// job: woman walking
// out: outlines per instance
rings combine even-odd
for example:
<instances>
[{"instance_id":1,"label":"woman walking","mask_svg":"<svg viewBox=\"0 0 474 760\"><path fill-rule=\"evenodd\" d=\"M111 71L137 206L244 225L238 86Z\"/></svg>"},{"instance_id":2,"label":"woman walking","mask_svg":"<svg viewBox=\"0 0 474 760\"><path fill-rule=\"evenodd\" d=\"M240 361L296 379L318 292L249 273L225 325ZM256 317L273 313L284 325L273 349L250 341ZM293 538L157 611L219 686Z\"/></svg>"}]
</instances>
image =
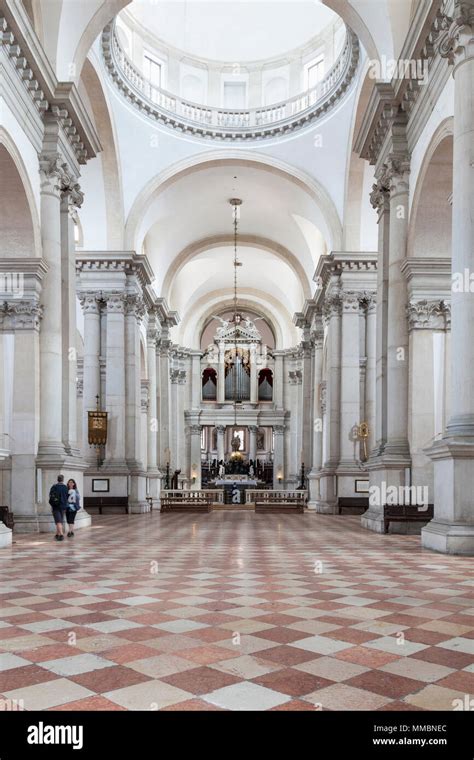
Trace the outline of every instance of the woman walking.
<instances>
[{"instance_id":1,"label":"woman walking","mask_svg":"<svg viewBox=\"0 0 474 760\"><path fill-rule=\"evenodd\" d=\"M74 523L77 512L80 508L80 496L75 479L69 479L67 483L68 495L68 503L66 513L66 518L68 526L68 530L67 537L72 538L74 535Z\"/></svg>"}]
</instances>

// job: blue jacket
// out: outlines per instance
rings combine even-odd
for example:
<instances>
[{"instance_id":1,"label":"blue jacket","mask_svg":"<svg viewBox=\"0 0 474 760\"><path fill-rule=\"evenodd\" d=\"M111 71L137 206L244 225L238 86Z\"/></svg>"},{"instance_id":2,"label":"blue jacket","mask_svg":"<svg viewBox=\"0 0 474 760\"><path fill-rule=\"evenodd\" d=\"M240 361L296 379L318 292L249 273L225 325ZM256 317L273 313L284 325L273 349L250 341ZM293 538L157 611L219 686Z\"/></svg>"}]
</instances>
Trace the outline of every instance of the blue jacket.
<instances>
[{"instance_id":1,"label":"blue jacket","mask_svg":"<svg viewBox=\"0 0 474 760\"><path fill-rule=\"evenodd\" d=\"M67 486L63 483L56 483L51 487L50 491L50 495L54 492L58 494L60 498L60 502L59 509L66 509L68 505L68 491Z\"/></svg>"}]
</instances>

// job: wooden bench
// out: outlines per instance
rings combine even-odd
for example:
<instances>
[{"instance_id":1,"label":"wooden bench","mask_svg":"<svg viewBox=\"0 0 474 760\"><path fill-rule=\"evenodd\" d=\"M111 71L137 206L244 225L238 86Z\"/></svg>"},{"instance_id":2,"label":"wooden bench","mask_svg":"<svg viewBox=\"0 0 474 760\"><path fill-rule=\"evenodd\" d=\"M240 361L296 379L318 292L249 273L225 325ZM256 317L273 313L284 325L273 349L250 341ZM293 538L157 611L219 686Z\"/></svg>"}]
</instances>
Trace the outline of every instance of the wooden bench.
<instances>
[{"instance_id":1,"label":"wooden bench","mask_svg":"<svg viewBox=\"0 0 474 760\"><path fill-rule=\"evenodd\" d=\"M306 500L306 492L286 493L283 491L263 491L255 497L255 512L264 513L262 512L285 513L303 513Z\"/></svg>"},{"instance_id":2,"label":"wooden bench","mask_svg":"<svg viewBox=\"0 0 474 760\"><path fill-rule=\"evenodd\" d=\"M0 519L5 525L9 529L13 530L14 526L14 518L13 513L8 506L0 506Z\"/></svg>"},{"instance_id":3,"label":"wooden bench","mask_svg":"<svg viewBox=\"0 0 474 760\"><path fill-rule=\"evenodd\" d=\"M360 515L367 510L369 505L368 498L366 497L356 498L358 497L339 497L337 508L337 512L340 516L342 514L342 510L347 509L356 509L360 510Z\"/></svg>"},{"instance_id":4,"label":"wooden bench","mask_svg":"<svg viewBox=\"0 0 474 760\"><path fill-rule=\"evenodd\" d=\"M205 495L199 492L185 491L174 491L173 493L162 491L160 495L161 513L172 512L203 513L210 513L213 501L209 495Z\"/></svg>"},{"instance_id":5,"label":"wooden bench","mask_svg":"<svg viewBox=\"0 0 474 760\"><path fill-rule=\"evenodd\" d=\"M431 503L426 509L420 507L416 505L384 505L383 509L384 529L386 535L389 531L389 526L390 522L411 522L426 523L433 519L434 513L434 507Z\"/></svg>"},{"instance_id":6,"label":"wooden bench","mask_svg":"<svg viewBox=\"0 0 474 760\"><path fill-rule=\"evenodd\" d=\"M105 496L97 497L84 497L84 509L97 508L100 514L102 514L104 509L112 508L117 509L123 509L128 514L128 496L122 496L118 497L112 496Z\"/></svg>"}]
</instances>

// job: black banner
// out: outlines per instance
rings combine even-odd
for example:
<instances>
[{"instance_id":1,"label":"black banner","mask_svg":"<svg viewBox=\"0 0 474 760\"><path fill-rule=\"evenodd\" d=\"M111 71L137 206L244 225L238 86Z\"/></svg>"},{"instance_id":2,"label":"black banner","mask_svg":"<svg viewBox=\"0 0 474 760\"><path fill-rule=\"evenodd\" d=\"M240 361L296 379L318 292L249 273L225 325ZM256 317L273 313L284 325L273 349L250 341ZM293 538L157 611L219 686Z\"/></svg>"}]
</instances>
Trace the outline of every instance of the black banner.
<instances>
[{"instance_id":1,"label":"black banner","mask_svg":"<svg viewBox=\"0 0 474 760\"><path fill-rule=\"evenodd\" d=\"M452 760L471 760L474 756L474 716L469 710L454 712L343 712L182 712L74 712L60 711L42 712L10 711L0 712L0 760L15 760L25 757L89 758L104 757L139 757L152 752L182 755L185 751L194 752L213 748L212 755L250 752L253 759L259 751L266 758L273 749L282 751L282 743L294 754L309 751L316 757L330 757L329 753L360 753L361 757L386 758L448 758Z\"/></svg>"}]
</instances>

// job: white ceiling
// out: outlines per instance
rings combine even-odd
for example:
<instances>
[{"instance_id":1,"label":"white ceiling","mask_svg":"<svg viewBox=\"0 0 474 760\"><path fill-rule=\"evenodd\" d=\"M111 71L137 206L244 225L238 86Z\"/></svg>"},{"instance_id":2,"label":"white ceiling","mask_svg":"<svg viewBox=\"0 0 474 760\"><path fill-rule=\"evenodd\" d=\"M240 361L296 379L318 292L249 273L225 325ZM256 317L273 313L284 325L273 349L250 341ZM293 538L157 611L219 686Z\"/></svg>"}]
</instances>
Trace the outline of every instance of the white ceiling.
<instances>
[{"instance_id":1,"label":"white ceiling","mask_svg":"<svg viewBox=\"0 0 474 760\"><path fill-rule=\"evenodd\" d=\"M316 35L337 16L317 0L217 0L206 2L199 0L135 0L126 9L140 24L165 43L197 57L228 62L242 62L276 57L303 45Z\"/></svg>"},{"instance_id":2,"label":"white ceiling","mask_svg":"<svg viewBox=\"0 0 474 760\"><path fill-rule=\"evenodd\" d=\"M242 265L238 269L238 293L245 295L250 291L260 292L264 298L270 296L281 304L287 311L290 316L299 309L304 300L304 294L301 283L295 273L287 263L268 251L249 246L238 250L238 259ZM169 294L169 302L171 307L183 315L208 293L217 291L228 292L233 286L234 269L233 264L233 250L229 245L204 251L185 264L177 275Z\"/></svg>"},{"instance_id":3,"label":"white ceiling","mask_svg":"<svg viewBox=\"0 0 474 760\"><path fill-rule=\"evenodd\" d=\"M217 236L232 236L232 209L228 202L231 197L239 197L243 200L238 234L271 241L278 247L288 250L297 260L298 265L306 279L306 288L311 281L319 256L326 251L325 221L320 209L306 191L288 176L274 172L270 166L243 165L231 160L217 162L184 175L170 183L152 199L142 221L140 238L144 239L144 247L161 287L167 278L169 268L182 251L195 243ZM163 290L162 295L167 298L171 295Z\"/></svg>"}]
</instances>

